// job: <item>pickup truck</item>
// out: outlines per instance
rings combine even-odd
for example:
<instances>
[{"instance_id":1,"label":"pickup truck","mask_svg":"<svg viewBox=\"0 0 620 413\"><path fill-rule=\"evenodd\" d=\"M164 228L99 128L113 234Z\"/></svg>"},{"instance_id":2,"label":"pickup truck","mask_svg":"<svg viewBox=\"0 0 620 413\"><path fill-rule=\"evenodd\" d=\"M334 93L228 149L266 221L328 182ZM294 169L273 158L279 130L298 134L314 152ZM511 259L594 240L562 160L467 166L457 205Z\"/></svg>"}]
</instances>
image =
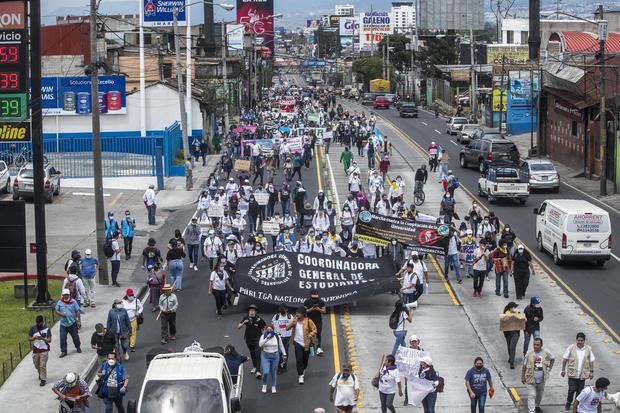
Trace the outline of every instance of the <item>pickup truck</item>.
<instances>
[{"instance_id":1,"label":"pickup truck","mask_svg":"<svg viewBox=\"0 0 620 413\"><path fill-rule=\"evenodd\" d=\"M487 197L490 203L494 203L499 199L504 199L517 200L522 206L526 203L530 193L529 183L521 181L518 166L508 162L500 162L490 163L479 179L478 184L478 193L480 196Z\"/></svg>"},{"instance_id":2,"label":"pickup truck","mask_svg":"<svg viewBox=\"0 0 620 413\"><path fill-rule=\"evenodd\" d=\"M241 413L241 395L243 380L243 365L239 366L239 370L233 377L229 371L224 356L218 353L204 352L185 352L183 353L170 353L156 355L149 364L142 386L138 402L130 400L127 407L128 413L190 413L201 412Z\"/></svg>"}]
</instances>

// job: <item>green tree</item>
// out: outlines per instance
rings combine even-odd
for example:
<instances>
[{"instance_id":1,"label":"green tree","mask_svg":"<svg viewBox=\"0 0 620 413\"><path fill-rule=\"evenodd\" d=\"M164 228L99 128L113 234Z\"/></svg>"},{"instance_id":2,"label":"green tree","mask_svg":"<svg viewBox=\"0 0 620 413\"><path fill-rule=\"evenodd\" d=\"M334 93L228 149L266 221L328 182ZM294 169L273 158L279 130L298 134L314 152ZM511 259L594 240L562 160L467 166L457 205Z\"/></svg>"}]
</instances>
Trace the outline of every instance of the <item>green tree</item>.
<instances>
[{"instance_id":1,"label":"green tree","mask_svg":"<svg viewBox=\"0 0 620 413\"><path fill-rule=\"evenodd\" d=\"M425 41L425 46L419 50L416 56L417 63L422 69L426 76L433 77L441 77L441 72L434 66L439 65L447 65L456 64L458 61L458 53L453 38L448 37L438 38L434 37Z\"/></svg>"},{"instance_id":2,"label":"green tree","mask_svg":"<svg viewBox=\"0 0 620 413\"><path fill-rule=\"evenodd\" d=\"M368 57L363 57L354 61L352 66L352 70L356 75L364 84L368 88L370 80L382 77L382 61L381 57L377 56L370 56Z\"/></svg>"},{"instance_id":3,"label":"green tree","mask_svg":"<svg viewBox=\"0 0 620 413\"><path fill-rule=\"evenodd\" d=\"M390 55L390 65L398 70L402 71L409 67L411 62L411 51L406 49L409 47L406 45L412 41L411 37L404 34L398 33L389 36L389 46L391 50ZM386 44L387 46L387 37L384 37L379 44L375 53L380 59L383 55L383 49Z\"/></svg>"}]
</instances>

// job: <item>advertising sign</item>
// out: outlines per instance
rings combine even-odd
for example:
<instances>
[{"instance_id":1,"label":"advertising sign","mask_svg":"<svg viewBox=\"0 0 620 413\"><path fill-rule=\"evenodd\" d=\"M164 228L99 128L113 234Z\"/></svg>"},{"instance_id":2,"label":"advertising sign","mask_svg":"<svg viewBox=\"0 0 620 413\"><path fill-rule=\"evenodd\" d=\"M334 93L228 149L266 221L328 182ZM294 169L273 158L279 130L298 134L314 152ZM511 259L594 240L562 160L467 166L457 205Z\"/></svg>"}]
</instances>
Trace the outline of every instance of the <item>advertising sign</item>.
<instances>
[{"instance_id":1,"label":"advertising sign","mask_svg":"<svg viewBox=\"0 0 620 413\"><path fill-rule=\"evenodd\" d=\"M353 36L340 36L340 43L341 47L345 48L349 47L353 47Z\"/></svg>"},{"instance_id":2,"label":"advertising sign","mask_svg":"<svg viewBox=\"0 0 620 413\"><path fill-rule=\"evenodd\" d=\"M341 17L339 23L339 30L340 36L354 36L357 32L358 34L360 29L359 18L357 17Z\"/></svg>"},{"instance_id":3,"label":"advertising sign","mask_svg":"<svg viewBox=\"0 0 620 413\"><path fill-rule=\"evenodd\" d=\"M435 31L440 30L469 30L471 27L474 31L484 29L485 9L483 0L453 1L455 0L433 0L431 1L421 1L419 4L416 20L419 24L419 28L431 30Z\"/></svg>"},{"instance_id":4,"label":"advertising sign","mask_svg":"<svg viewBox=\"0 0 620 413\"><path fill-rule=\"evenodd\" d=\"M178 11L177 20L179 24L185 24L186 20L186 0L143 0L143 25L148 27L167 26L173 26L173 15L176 8Z\"/></svg>"},{"instance_id":5,"label":"advertising sign","mask_svg":"<svg viewBox=\"0 0 620 413\"><path fill-rule=\"evenodd\" d=\"M335 28L337 29L339 28L339 24L341 17L342 16L336 15L330 15L329 18L329 24L331 28Z\"/></svg>"},{"instance_id":6,"label":"advertising sign","mask_svg":"<svg viewBox=\"0 0 620 413\"><path fill-rule=\"evenodd\" d=\"M495 113L500 111L505 112L507 108L507 92L499 89L493 89L492 96L492 108Z\"/></svg>"},{"instance_id":7,"label":"advertising sign","mask_svg":"<svg viewBox=\"0 0 620 413\"><path fill-rule=\"evenodd\" d=\"M356 228L356 237L360 239L377 245L384 246L388 244L391 239L395 239L399 242L407 246L414 246L418 252L428 253L444 256L448 246L449 227L444 224L440 224L415 221L377 214L369 211L361 211L358 216L358 222Z\"/></svg>"},{"instance_id":8,"label":"advertising sign","mask_svg":"<svg viewBox=\"0 0 620 413\"><path fill-rule=\"evenodd\" d=\"M240 24L226 24L227 42L229 52L230 51L236 51L243 50L244 30L244 25Z\"/></svg>"},{"instance_id":9,"label":"advertising sign","mask_svg":"<svg viewBox=\"0 0 620 413\"><path fill-rule=\"evenodd\" d=\"M306 27L309 29L317 30L318 28L323 27L323 21L319 19L315 19L313 20L306 20Z\"/></svg>"},{"instance_id":10,"label":"advertising sign","mask_svg":"<svg viewBox=\"0 0 620 413\"><path fill-rule=\"evenodd\" d=\"M91 78L84 76L76 77L42 77L42 104L44 116L88 115L92 112ZM98 80L99 88L99 94L98 98L100 113L104 115L113 115L126 114L126 89L124 76L99 76Z\"/></svg>"},{"instance_id":11,"label":"advertising sign","mask_svg":"<svg viewBox=\"0 0 620 413\"><path fill-rule=\"evenodd\" d=\"M244 276L235 278L235 289L242 294L260 301L278 305L282 303L297 306L302 305L314 288L321 292L321 298L330 306L343 304L388 291L393 288L393 279L394 267L390 257L383 257L375 259L345 258L334 256L281 252L257 256L240 258L236 263L237 273Z\"/></svg>"},{"instance_id":12,"label":"advertising sign","mask_svg":"<svg viewBox=\"0 0 620 413\"><path fill-rule=\"evenodd\" d=\"M502 65L506 66L524 64L528 62L529 55L528 46L526 45L487 45L487 64L494 65Z\"/></svg>"},{"instance_id":13,"label":"advertising sign","mask_svg":"<svg viewBox=\"0 0 620 413\"><path fill-rule=\"evenodd\" d=\"M360 48L363 50L370 50L373 44L377 46L387 34L393 34L393 29L392 20L390 14L386 12L372 12L370 13L361 13L359 20L359 36Z\"/></svg>"},{"instance_id":14,"label":"advertising sign","mask_svg":"<svg viewBox=\"0 0 620 413\"><path fill-rule=\"evenodd\" d=\"M271 59L273 55L274 45L274 21L273 17L274 11L274 5L273 0L237 0L237 22L245 25L245 32L251 34L255 35L257 50L263 58Z\"/></svg>"},{"instance_id":15,"label":"advertising sign","mask_svg":"<svg viewBox=\"0 0 620 413\"><path fill-rule=\"evenodd\" d=\"M8 123L2 122L0 125L0 142L27 142L31 141L30 124L29 122L6 122Z\"/></svg>"}]
</instances>

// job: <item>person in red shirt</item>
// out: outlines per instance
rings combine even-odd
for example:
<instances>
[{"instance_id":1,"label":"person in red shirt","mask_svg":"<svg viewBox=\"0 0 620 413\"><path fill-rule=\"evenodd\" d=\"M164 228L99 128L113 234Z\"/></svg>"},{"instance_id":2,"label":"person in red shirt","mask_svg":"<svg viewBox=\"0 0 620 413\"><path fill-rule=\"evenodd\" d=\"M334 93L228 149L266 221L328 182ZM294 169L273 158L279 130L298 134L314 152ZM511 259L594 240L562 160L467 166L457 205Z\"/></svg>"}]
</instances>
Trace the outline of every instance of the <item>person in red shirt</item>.
<instances>
[{"instance_id":1,"label":"person in red shirt","mask_svg":"<svg viewBox=\"0 0 620 413\"><path fill-rule=\"evenodd\" d=\"M389 156L388 155L384 155L383 159L380 161L379 166L379 171L381 172L384 182L390 166Z\"/></svg>"}]
</instances>

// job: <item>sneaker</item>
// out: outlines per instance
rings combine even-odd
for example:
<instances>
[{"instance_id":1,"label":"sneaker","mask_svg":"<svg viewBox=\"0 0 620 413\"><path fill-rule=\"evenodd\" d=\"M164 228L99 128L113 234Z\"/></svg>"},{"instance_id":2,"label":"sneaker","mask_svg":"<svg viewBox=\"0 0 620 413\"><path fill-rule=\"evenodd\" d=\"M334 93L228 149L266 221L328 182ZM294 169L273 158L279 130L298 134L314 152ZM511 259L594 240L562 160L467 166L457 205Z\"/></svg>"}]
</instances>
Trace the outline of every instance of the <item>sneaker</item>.
<instances>
[{"instance_id":1,"label":"sneaker","mask_svg":"<svg viewBox=\"0 0 620 413\"><path fill-rule=\"evenodd\" d=\"M129 354L127 353L125 353L124 358L125 361L128 361L129 359Z\"/></svg>"},{"instance_id":2,"label":"sneaker","mask_svg":"<svg viewBox=\"0 0 620 413\"><path fill-rule=\"evenodd\" d=\"M302 374L303 375L299 375L298 382L300 384L304 384L304 375Z\"/></svg>"},{"instance_id":3,"label":"sneaker","mask_svg":"<svg viewBox=\"0 0 620 413\"><path fill-rule=\"evenodd\" d=\"M135 348L130 348L130 352L135 352Z\"/></svg>"},{"instance_id":4,"label":"sneaker","mask_svg":"<svg viewBox=\"0 0 620 413\"><path fill-rule=\"evenodd\" d=\"M262 385L262 393L266 393L267 391L267 385Z\"/></svg>"},{"instance_id":5,"label":"sneaker","mask_svg":"<svg viewBox=\"0 0 620 413\"><path fill-rule=\"evenodd\" d=\"M61 354L60 352L59 358L63 358L67 356L67 353L63 352Z\"/></svg>"},{"instance_id":6,"label":"sneaker","mask_svg":"<svg viewBox=\"0 0 620 413\"><path fill-rule=\"evenodd\" d=\"M250 374L255 374L256 372L256 368L252 368L250 371Z\"/></svg>"},{"instance_id":7,"label":"sneaker","mask_svg":"<svg viewBox=\"0 0 620 413\"><path fill-rule=\"evenodd\" d=\"M42 387L46 385L46 380L40 380L40 386Z\"/></svg>"},{"instance_id":8,"label":"sneaker","mask_svg":"<svg viewBox=\"0 0 620 413\"><path fill-rule=\"evenodd\" d=\"M276 388L274 385L271 389L271 392L275 394L276 392L277 394Z\"/></svg>"},{"instance_id":9,"label":"sneaker","mask_svg":"<svg viewBox=\"0 0 620 413\"><path fill-rule=\"evenodd\" d=\"M76 351L78 353L82 353L82 352L81 348L77 348Z\"/></svg>"},{"instance_id":10,"label":"sneaker","mask_svg":"<svg viewBox=\"0 0 620 413\"><path fill-rule=\"evenodd\" d=\"M478 295L477 291L474 291L473 293L473 297L477 297Z\"/></svg>"},{"instance_id":11,"label":"sneaker","mask_svg":"<svg viewBox=\"0 0 620 413\"><path fill-rule=\"evenodd\" d=\"M162 344L167 344L167 340L165 339L163 339L159 342Z\"/></svg>"},{"instance_id":12,"label":"sneaker","mask_svg":"<svg viewBox=\"0 0 620 413\"><path fill-rule=\"evenodd\" d=\"M257 379L261 379L262 378L262 374L258 371L256 373L256 377Z\"/></svg>"},{"instance_id":13,"label":"sneaker","mask_svg":"<svg viewBox=\"0 0 620 413\"><path fill-rule=\"evenodd\" d=\"M537 413L541 413L544 411L539 407L535 407L535 412Z\"/></svg>"},{"instance_id":14,"label":"sneaker","mask_svg":"<svg viewBox=\"0 0 620 413\"><path fill-rule=\"evenodd\" d=\"M95 303L93 303L89 306L92 308L96 308L96 307Z\"/></svg>"},{"instance_id":15,"label":"sneaker","mask_svg":"<svg viewBox=\"0 0 620 413\"><path fill-rule=\"evenodd\" d=\"M567 411L571 410L572 404L570 403L566 403L565 406L565 410L567 410Z\"/></svg>"},{"instance_id":16,"label":"sneaker","mask_svg":"<svg viewBox=\"0 0 620 413\"><path fill-rule=\"evenodd\" d=\"M176 340L176 336L172 335L174 336L170 336L171 341L172 340Z\"/></svg>"},{"instance_id":17,"label":"sneaker","mask_svg":"<svg viewBox=\"0 0 620 413\"><path fill-rule=\"evenodd\" d=\"M508 294L504 294L504 298L509 298L509 295Z\"/></svg>"},{"instance_id":18,"label":"sneaker","mask_svg":"<svg viewBox=\"0 0 620 413\"><path fill-rule=\"evenodd\" d=\"M458 284L462 284L464 282L462 280L458 280L457 282Z\"/></svg>"},{"instance_id":19,"label":"sneaker","mask_svg":"<svg viewBox=\"0 0 620 413\"><path fill-rule=\"evenodd\" d=\"M323 351L319 346L317 349L317 354L318 356L322 356L323 355Z\"/></svg>"},{"instance_id":20,"label":"sneaker","mask_svg":"<svg viewBox=\"0 0 620 413\"><path fill-rule=\"evenodd\" d=\"M194 271L198 271L198 268L195 264L194 267Z\"/></svg>"},{"instance_id":21,"label":"sneaker","mask_svg":"<svg viewBox=\"0 0 620 413\"><path fill-rule=\"evenodd\" d=\"M495 296L500 296L502 295L498 292L494 293L497 295Z\"/></svg>"}]
</instances>

